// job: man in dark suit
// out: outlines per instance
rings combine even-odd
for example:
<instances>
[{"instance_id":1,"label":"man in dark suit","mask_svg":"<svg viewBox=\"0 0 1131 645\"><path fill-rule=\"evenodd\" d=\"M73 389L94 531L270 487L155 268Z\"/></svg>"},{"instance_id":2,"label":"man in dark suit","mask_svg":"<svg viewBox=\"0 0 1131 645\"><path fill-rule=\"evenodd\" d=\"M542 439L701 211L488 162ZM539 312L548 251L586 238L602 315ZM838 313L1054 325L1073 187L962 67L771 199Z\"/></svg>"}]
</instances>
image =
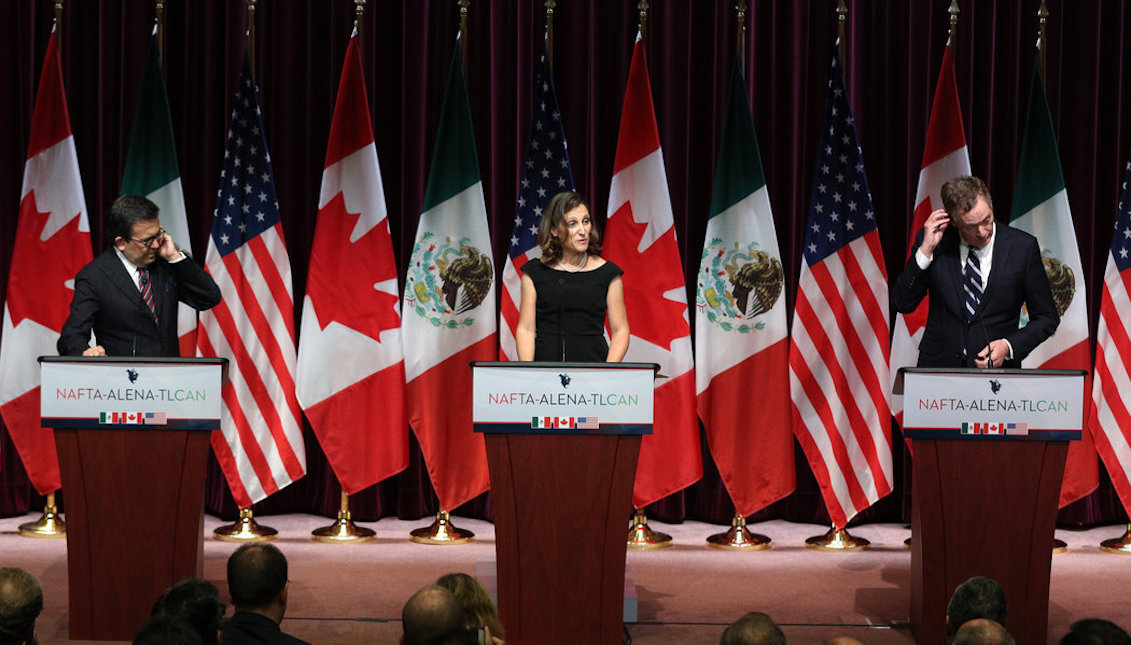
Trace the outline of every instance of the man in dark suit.
<instances>
[{"instance_id":1,"label":"man in dark suit","mask_svg":"<svg viewBox=\"0 0 1131 645\"><path fill-rule=\"evenodd\" d=\"M285 557L278 548L271 544L254 543L240 546L229 558L227 564L227 578L229 593L235 608L234 615L223 622L221 633L221 645L307 645L304 641L282 632L280 628L288 603L288 565Z\"/></svg>"},{"instance_id":2,"label":"man in dark suit","mask_svg":"<svg viewBox=\"0 0 1131 645\"><path fill-rule=\"evenodd\" d=\"M929 292L929 314L919 348L919 367L1020 367L1021 361L1057 329L1059 318L1035 238L1027 233L995 222L991 198L984 182L975 177L960 177L949 181L940 189L944 210L933 211L917 236L915 252L892 289L892 302L896 310L905 314L913 312ZM1022 305L1027 309L1028 323L1019 328Z\"/></svg>"},{"instance_id":3,"label":"man in dark suit","mask_svg":"<svg viewBox=\"0 0 1131 645\"><path fill-rule=\"evenodd\" d=\"M60 355L110 356L179 356L177 332L177 302L183 302L198 310L210 309L221 301L221 294L217 285L204 270L176 246L171 236L162 229L157 206L145 197L123 195L114 200L107 223L107 233L112 246L89 263L76 275L70 312L56 346ZM96 345L90 347L90 334L93 329Z\"/></svg>"}]
</instances>

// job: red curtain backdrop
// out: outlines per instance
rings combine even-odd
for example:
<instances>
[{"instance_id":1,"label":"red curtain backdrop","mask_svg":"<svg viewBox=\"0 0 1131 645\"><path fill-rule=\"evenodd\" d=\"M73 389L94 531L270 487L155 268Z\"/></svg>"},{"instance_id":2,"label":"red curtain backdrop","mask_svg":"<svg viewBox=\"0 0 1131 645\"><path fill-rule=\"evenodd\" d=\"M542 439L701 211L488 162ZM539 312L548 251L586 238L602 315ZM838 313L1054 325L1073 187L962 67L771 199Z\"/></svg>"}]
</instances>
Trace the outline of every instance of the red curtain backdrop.
<instances>
[{"instance_id":1,"label":"red curtain backdrop","mask_svg":"<svg viewBox=\"0 0 1131 645\"><path fill-rule=\"evenodd\" d=\"M1083 262L1093 329L1131 129L1131 7L1118 0L1050 0L1046 80ZM847 78L890 277L898 275L902 264L931 100L947 35L949 1L876 2L848 1ZM307 2L260 0L256 13L255 66L293 272L296 308L301 306L335 92L354 17L354 0ZM786 303L792 308L830 56L836 35L836 1L752 0L744 58L754 116L786 272ZM737 49L733 1L670 0L653 3L645 33L655 102L687 284L693 289L708 212L729 68ZM362 21L364 65L398 266L402 269L411 251L450 57L460 18L455 0L370 1ZM104 217L118 189L154 11L153 1L89 2L67 2L60 31L65 81L96 251L103 249ZM203 259L213 211L233 87L245 45L245 3L226 0L171 0L165 10L165 66L195 255ZM504 257L514 213L534 70L542 45L544 3L472 1L468 26L466 71L496 262ZM956 70L973 171L987 180L999 211L1009 212L1037 35L1039 1L963 2L955 42ZM615 150L617 126L637 23L636 0L569 0L557 3L553 65L576 183L603 222ZM53 3L39 0L0 2L0 292L6 287L37 77L51 27ZM354 518L417 517L434 512L436 503L415 445L410 470L350 498ZM334 515L339 489L308 428L309 475L256 507L257 514L300 511ZM704 480L648 508L654 519L728 521L733 510L706 451ZM4 428L0 430L0 515L40 508ZM817 487L802 458L798 460L798 492L751 518L827 522ZM1062 526L1127 521L1105 478L1099 491L1061 511ZM907 519L906 455L896 453L896 491L860 517L860 521ZM237 511L215 467L208 483L207 507L227 518ZM487 495L456 512L490 517Z\"/></svg>"}]
</instances>

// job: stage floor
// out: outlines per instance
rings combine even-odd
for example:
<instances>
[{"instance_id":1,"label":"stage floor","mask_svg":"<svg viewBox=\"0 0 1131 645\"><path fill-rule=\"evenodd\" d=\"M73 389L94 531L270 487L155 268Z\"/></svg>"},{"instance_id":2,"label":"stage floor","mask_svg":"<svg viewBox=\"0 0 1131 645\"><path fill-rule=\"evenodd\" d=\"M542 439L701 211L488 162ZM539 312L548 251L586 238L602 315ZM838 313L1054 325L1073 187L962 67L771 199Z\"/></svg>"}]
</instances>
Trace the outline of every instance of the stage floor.
<instances>
[{"instance_id":1,"label":"stage floor","mask_svg":"<svg viewBox=\"0 0 1131 645\"><path fill-rule=\"evenodd\" d=\"M776 620L792 643L816 643L839 634L853 636L870 645L914 643L907 628L910 552L902 543L911 533L904 525L874 524L853 528L850 532L873 542L868 551L849 553L819 552L804 548L804 539L824 532L826 527L772 520L749 527L774 539L772 549L739 553L705 548L705 538L726 528L691 521L676 525L650 522L652 528L672 534L675 545L665 549L628 552L628 563L639 597L639 622L626 627L634 645L714 644L725 626L748 611L764 611ZM330 523L329 519L305 514L256 518L279 531L277 543L290 562L290 604L282 629L316 645L395 644L401 633L400 613L403 602L418 588L451 571L475 573L480 562L494 557L494 532L491 523L455 517L454 525L476 532L473 543L453 546L419 545L408 540L409 531L428 525L429 520L405 521L389 518L361 525L377 530L377 540L355 545L323 544L310 540L310 531ZM1101 553L1098 542L1121 534L1125 526L1110 526L1081 531L1057 530L1057 536L1069 544L1069 552L1053 556L1050 598L1050 643L1057 643L1072 622L1087 617L1107 618L1131 630L1131 557ZM37 519L37 515L0 519L0 565L26 568L39 578L45 589L45 609L37 625L41 644L67 641L66 540L22 538L17 532L19 524ZM238 545L206 539L204 575L226 595L225 561ZM224 522L206 515L207 534Z\"/></svg>"}]
</instances>

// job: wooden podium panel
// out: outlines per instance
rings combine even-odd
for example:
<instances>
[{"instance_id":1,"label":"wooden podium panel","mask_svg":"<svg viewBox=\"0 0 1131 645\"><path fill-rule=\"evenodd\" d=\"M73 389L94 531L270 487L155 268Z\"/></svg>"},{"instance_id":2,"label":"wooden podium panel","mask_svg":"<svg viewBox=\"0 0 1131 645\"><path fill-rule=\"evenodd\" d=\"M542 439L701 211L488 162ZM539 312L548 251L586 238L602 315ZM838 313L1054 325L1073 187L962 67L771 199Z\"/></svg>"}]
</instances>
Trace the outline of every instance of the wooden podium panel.
<instances>
[{"instance_id":1,"label":"wooden podium panel","mask_svg":"<svg viewBox=\"0 0 1131 645\"><path fill-rule=\"evenodd\" d=\"M492 485L492 499L495 508L500 617L507 630L506 641L512 645L586 643L621 645L623 637L623 605L627 531L634 477L641 439L640 435L580 435L486 434L485 438Z\"/></svg>"},{"instance_id":2,"label":"wooden podium panel","mask_svg":"<svg viewBox=\"0 0 1131 645\"><path fill-rule=\"evenodd\" d=\"M210 432L195 430L56 429L56 442L66 500L69 590L69 635L72 640L132 640L134 632L149 615L155 601L165 589L184 577L200 577L203 572L203 497Z\"/></svg>"},{"instance_id":3,"label":"wooden podium panel","mask_svg":"<svg viewBox=\"0 0 1131 645\"><path fill-rule=\"evenodd\" d=\"M1058 502L1068 445L1067 441L976 441L957 439L914 439L911 568L911 627L919 645L941 645L947 642L945 620L947 604L955 588L971 576L982 575L998 580L1004 591L1008 607L1007 629L1018 643L1045 643L1047 638L1050 571Z\"/></svg>"}]
</instances>

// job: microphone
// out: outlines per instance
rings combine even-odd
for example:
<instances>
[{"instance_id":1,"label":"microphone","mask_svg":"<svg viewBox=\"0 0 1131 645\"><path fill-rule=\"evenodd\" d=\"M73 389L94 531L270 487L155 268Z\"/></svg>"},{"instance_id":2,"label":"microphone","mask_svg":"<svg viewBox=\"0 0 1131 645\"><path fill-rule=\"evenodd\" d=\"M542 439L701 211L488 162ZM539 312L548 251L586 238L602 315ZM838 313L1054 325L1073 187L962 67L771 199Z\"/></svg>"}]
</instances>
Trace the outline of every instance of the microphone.
<instances>
[{"instance_id":1,"label":"microphone","mask_svg":"<svg viewBox=\"0 0 1131 645\"><path fill-rule=\"evenodd\" d=\"M979 320L986 341L987 353L987 368L991 370L994 366L992 358L992 350L989 336L984 317L980 317Z\"/></svg>"}]
</instances>

